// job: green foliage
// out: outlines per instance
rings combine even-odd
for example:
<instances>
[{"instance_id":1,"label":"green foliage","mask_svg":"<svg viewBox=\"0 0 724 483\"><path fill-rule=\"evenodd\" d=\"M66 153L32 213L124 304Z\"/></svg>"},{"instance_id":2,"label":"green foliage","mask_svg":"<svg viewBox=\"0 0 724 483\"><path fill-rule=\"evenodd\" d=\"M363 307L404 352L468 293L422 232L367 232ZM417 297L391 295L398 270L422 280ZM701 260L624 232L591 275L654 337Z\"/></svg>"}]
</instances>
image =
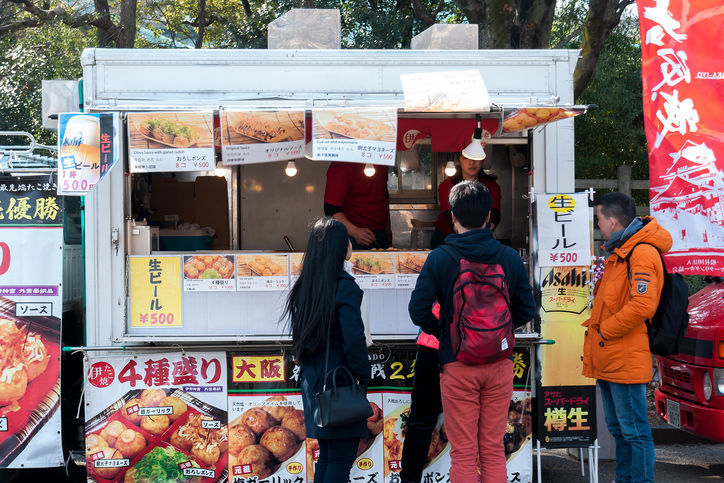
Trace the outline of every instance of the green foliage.
<instances>
[{"instance_id":1,"label":"green foliage","mask_svg":"<svg viewBox=\"0 0 724 483\"><path fill-rule=\"evenodd\" d=\"M16 35L0 38L0 130L18 130L30 132L40 144L53 144L57 141L55 133L42 129L41 110L41 81L45 79L75 79L83 76L79 58L83 48L92 45L95 40L93 32L88 29L76 29L67 27L59 23L52 23L37 29L28 29ZM13 142L12 138L2 142Z\"/></svg>"}]
</instances>

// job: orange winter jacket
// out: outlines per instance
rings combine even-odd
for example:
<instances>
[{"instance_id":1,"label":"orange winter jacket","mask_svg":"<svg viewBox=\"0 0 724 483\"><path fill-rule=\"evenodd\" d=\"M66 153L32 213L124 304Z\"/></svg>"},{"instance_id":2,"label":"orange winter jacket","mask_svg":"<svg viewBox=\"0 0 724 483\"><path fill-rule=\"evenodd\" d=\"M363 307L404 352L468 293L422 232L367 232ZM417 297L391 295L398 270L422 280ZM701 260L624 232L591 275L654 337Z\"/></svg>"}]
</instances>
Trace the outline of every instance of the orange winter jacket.
<instances>
[{"instance_id":1,"label":"orange winter jacket","mask_svg":"<svg viewBox=\"0 0 724 483\"><path fill-rule=\"evenodd\" d=\"M589 377L617 383L648 383L652 374L652 358L649 347L645 321L653 316L657 308L663 284L663 268L657 249L663 254L672 247L672 236L651 217L645 217L643 227L620 246L606 259L603 275L594 288L594 300L591 318L582 324L586 328L583 351L583 375ZM625 258L636 244L646 243L651 245L638 245L630 257L630 279Z\"/></svg>"}]
</instances>

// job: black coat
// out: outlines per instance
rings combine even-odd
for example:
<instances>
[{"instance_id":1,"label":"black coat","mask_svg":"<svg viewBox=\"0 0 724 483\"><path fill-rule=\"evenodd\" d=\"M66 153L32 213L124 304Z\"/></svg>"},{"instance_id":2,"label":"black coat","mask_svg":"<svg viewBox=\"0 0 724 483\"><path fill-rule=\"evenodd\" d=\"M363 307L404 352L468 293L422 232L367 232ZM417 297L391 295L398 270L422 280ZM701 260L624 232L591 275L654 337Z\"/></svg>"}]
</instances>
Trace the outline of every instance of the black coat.
<instances>
[{"instance_id":1,"label":"black coat","mask_svg":"<svg viewBox=\"0 0 724 483\"><path fill-rule=\"evenodd\" d=\"M328 368L330 372L340 365L347 367L366 392L370 376L370 365L360 308L362 297L362 291L356 283L351 275L343 272L338 275L335 302L336 317L331 326L331 341ZM326 342L313 353L305 353L302 361L301 382L307 438L336 439L367 436L366 421L332 428L318 428L314 421L314 413L317 407L315 395L322 390L324 375L326 346ZM331 375L328 382L328 388L331 383ZM340 385L343 380L338 378Z\"/></svg>"}]
</instances>

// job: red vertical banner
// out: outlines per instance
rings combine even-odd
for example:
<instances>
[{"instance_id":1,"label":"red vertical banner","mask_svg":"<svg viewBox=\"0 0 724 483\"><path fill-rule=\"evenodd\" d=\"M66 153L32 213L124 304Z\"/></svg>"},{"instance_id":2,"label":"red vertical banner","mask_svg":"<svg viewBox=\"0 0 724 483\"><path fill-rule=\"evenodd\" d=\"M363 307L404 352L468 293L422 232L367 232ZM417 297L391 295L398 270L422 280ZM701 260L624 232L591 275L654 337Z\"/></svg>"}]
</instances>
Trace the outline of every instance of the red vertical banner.
<instances>
[{"instance_id":1,"label":"red vertical banner","mask_svg":"<svg viewBox=\"0 0 724 483\"><path fill-rule=\"evenodd\" d=\"M643 105L649 156L651 213L673 236L673 247L666 257L668 270L689 275L720 275L724 273L724 135L724 118L721 114L724 103L724 69L720 60L724 54L724 8L719 0L638 0L642 55Z\"/></svg>"}]
</instances>

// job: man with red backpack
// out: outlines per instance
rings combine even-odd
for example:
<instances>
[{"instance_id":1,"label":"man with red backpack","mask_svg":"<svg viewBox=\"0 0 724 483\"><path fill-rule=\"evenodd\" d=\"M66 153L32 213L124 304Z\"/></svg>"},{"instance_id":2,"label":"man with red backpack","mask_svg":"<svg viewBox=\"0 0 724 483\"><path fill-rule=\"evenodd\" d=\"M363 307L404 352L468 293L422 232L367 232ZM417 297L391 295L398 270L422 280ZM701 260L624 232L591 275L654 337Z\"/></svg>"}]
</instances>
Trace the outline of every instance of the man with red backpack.
<instances>
[{"instance_id":1,"label":"man with red backpack","mask_svg":"<svg viewBox=\"0 0 724 483\"><path fill-rule=\"evenodd\" d=\"M515 343L513 330L535 317L536 309L528 274L517 251L496 242L490 229L484 228L489 218L492 199L486 187L476 181L463 181L452 188L449 199L456 233L445 238L446 245L432 251L423 267L410 300L409 311L412 321L426 332L440 339L439 356L442 367L440 379L445 427L451 446L450 480L455 483L490 482L503 483L507 478L503 440L513 388L513 369L512 354ZM430 309L437 300L440 304L439 322ZM479 457L481 475L475 464Z\"/></svg>"}]
</instances>

